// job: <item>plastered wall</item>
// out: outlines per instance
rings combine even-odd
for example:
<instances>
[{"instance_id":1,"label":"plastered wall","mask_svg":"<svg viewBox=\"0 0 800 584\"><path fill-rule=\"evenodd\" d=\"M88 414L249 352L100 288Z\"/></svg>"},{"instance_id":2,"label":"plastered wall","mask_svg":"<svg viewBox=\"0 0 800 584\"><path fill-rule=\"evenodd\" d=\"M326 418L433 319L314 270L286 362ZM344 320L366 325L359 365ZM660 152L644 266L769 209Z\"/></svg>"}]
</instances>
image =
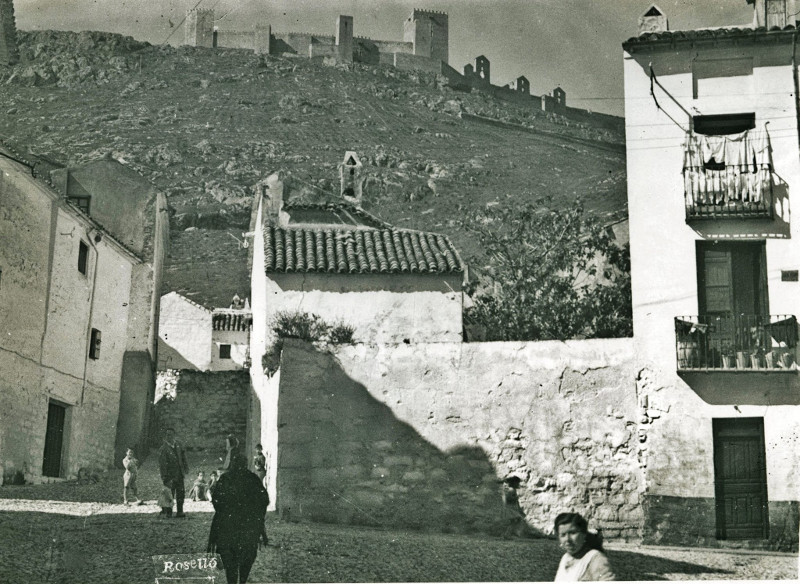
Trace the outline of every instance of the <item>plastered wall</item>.
<instances>
[{"instance_id":1,"label":"plastered wall","mask_svg":"<svg viewBox=\"0 0 800 584\"><path fill-rule=\"evenodd\" d=\"M350 291L319 290L310 284L307 290L283 289L272 279L266 278L265 317L269 328L275 315L283 311L298 311L316 314L331 325L340 322L354 327L356 340L362 342L401 342L406 339L412 342L452 342L462 340L462 297L461 292L417 291L398 292L386 290L352 291L359 279L359 275L347 275ZM253 290L254 297L258 290Z\"/></svg>"},{"instance_id":2,"label":"plastered wall","mask_svg":"<svg viewBox=\"0 0 800 584\"><path fill-rule=\"evenodd\" d=\"M513 474L523 479L518 498L529 527L547 533L557 512L578 509L611 537L638 538L642 519L640 499L644 487L637 458L635 377L630 340L580 342L362 345L346 346L329 354L292 340L283 345L277 404L277 507L287 518L464 531L503 532L513 520L502 500L501 481ZM262 443L269 445L270 430L262 410Z\"/></svg>"},{"instance_id":3,"label":"plastered wall","mask_svg":"<svg viewBox=\"0 0 800 584\"><path fill-rule=\"evenodd\" d=\"M194 369L204 371L210 367L211 359L212 315L211 311L174 292L161 296L158 353L158 369Z\"/></svg>"},{"instance_id":4,"label":"plastered wall","mask_svg":"<svg viewBox=\"0 0 800 584\"><path fill-rule=\"evenodd\" d=\"M0 475L4 480L20 472L28 481L41 477L48 404L51 399L68 408L60 476L74 476L81 467L111 465L118 412L122 358L125 351L129 296L134 259L122 251L106 237L96 243L89 224L59 206L55 194L33 180L28 171L13 163L1 162L0 196L4 199L0 218L2 283L0 290L0 372ZM98 328L102 334L99 360L87 359L89 328ZM90 243L86 276L78 271L78 249L80 240Z\"/></svg>"}]
</instances>

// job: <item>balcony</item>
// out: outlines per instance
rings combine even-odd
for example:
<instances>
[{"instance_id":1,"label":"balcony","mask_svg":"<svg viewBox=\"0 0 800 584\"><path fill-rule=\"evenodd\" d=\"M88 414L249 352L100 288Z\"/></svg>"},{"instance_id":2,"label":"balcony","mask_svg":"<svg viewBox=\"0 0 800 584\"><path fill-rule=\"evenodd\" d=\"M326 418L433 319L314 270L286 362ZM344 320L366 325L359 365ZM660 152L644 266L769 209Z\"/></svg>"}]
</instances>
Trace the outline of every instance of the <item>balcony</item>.
<instances>
[{"instance_id":1,"label":"balcony","mask_svg":"<svg viewBox=\"0 0 800 584\"><path fill-rule=\"evenodd\" d=\"M797 318L791 315L740 315L734 316L697 315L675 317L677 361L677 371L748 371L771 372L793 372L797 371L796 350L798 339Z\"/></svg>"},{"instance_id":2,"label":"balcony","mask_svg":"<svg viewBox=\"0 0 800 584\"><path fill-rule=\"evenodd\" d=\"M770 164L722 165L707 164L700 166L685 166L684 173L686 220L715 219L772 218L773 210L773 184Z\"/></svg>"}]
</instances>

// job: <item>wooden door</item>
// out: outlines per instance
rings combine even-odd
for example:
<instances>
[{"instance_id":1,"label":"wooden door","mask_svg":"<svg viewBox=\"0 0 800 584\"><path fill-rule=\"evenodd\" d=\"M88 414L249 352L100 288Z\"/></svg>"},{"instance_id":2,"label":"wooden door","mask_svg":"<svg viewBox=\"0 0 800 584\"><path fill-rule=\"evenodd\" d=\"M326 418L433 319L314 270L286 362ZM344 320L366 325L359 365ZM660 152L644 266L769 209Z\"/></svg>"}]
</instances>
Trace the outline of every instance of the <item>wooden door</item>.
<instances>
[{"instance_id":1,"label":"wooden door","mask_svg":"<svg viewBox=\"0 0 800 584\"><path fill-rule=\"evenodd\" d=\"M61 466L66 408L55 403L49 403L45 442L43 466L42 472L44 476L55 477L59 477L61 473Z\"/></svg>"},{"instance_id":2,"label":"wooden door","mask_svg":"<svg viewBox=\"0 0 800 584\"><path fill-rule=\"evenodd\" d=\"M713 419L717 532L717 538L722 539L763 539L768 537L768 506L763 418Z\"/></svg>"}]
</instances>

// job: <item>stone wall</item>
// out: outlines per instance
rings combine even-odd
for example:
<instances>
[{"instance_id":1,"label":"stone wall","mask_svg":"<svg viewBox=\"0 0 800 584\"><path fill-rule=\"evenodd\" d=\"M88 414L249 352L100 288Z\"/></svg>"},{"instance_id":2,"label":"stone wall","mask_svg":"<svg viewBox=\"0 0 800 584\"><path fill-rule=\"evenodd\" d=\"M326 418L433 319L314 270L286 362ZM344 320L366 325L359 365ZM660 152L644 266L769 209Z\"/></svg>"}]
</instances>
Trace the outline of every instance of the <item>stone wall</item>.
<instances>
[{"instance_id":1,"label":"stone wall","mask_svg":"<svg viewBox=\"0 0 800 584\"><path fill-rule=\"evenodd\" d=\"M160 443L161 432L168 427L174 428L181 444L189 451L209 451L213 453L224 451L225 437L231 433L245 441L249 403L250 385L248 373L244 371L216 372L202 372L184 370L176 371L158 372L157 390L160 397L155 406L156 427L153 436L156 444ZM166 391L176 396L162 395Z\"/></svg>"},{"instance_id":2,"label":"stone wall","mask_svg":"<svg viewBox=\"0 0 800 584\"><path fill-rule=\"evenodd\" d=\"M252 50L256 50L256 34L255 30L245 31L217 30L216 47L225 48L245 49Z\"/></svg>"},{"instance_id":3,"label":"stone wall","mask_svg":"<svg viewBox=\"0 0 800 584\"><path fill-rule=\"evenodd\" d=\"M14 11L13 0L0 0L0 64L11 65L17 63L19 59Z\"/></svg>"},{"instance_id":4,"label":"stone wall","mask_svg":"<svg viewBox=\"0 0 800 584\"><path fill-rule=\"evenodd\" d=\"M502 481L512 476L520 477L519 502L530 530L549 533L555 514L571 509L585 514L594 526L602 527L608 537L639 538L642 521L640 498L644 487L637 454L635 373L632 364L632 341L624 339L575 342L363 345L345 346L330 354L295 341L286 341L281 362L277 428L277 505L284 518L435 529L504 533L516 522L514 510L503 504ZM262 442L268 443L269 428L261 427Z\"/></svg>"}]
</instances>

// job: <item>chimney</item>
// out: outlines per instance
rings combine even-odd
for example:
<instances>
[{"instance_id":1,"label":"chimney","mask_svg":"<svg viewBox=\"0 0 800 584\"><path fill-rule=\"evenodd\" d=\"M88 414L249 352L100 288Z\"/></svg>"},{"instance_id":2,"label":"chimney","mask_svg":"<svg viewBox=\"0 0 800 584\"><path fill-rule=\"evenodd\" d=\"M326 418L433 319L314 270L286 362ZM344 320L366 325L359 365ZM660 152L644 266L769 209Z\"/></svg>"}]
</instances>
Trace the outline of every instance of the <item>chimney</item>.
<instances>
[{"instance_id":1,"label":"chimney","mask_svg":"<svg viewBox=\"0 0 800 584\"><path fill-rule=\"evenodd\" d=\"M280 173L275 173L255 185L256 193L263 200L263 222L278 226L284 226L288 224L288 215L283 211L284 195L286 191L286 185Z\"/></svg>"},{"instance_id":2,"label":"chimney","mask_svg":"<svg viewBox=\"0 0 800 584\"><path fill-rule=\"evenodd\" d=\"M789 5L792 0L747 0L747 4L753 4L754 10L753 26L757 28L760 27L765 27L769 29L774 27L783 28L793 23L790 14L794 14L794 6Z\"/></svg>"},{"instance_id":3,"label":"chimney","mask_svg":"<svg viewBox=\"0 0 800 584\"><path fill-rule=\"evenodd\" d=\"M664 32L669 30L667 17L657 5L653 4L638 20L638 34L640 35L648 33L653 33Z\"/></svg>"}]
</instances>

